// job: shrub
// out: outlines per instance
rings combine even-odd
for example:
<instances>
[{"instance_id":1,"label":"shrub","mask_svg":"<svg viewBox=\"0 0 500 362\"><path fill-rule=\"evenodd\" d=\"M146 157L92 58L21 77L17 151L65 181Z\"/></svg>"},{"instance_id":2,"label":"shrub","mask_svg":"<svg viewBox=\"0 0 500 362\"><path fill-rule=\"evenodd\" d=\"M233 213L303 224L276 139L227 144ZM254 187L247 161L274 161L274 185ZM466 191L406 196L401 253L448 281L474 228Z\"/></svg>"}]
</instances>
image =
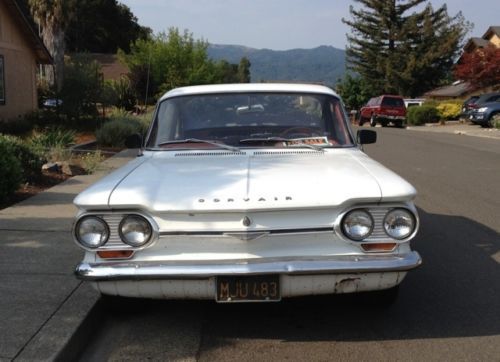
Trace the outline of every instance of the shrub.
<instances>
[{"instance_id":1,"label":"shrub","mask_svg":"<svg viewBox=\"0 0 500 362\"><path fill-rule=\"evenodd\" d=\"M41 168L45 161L43 153L39 151L37 147L35 147L30 143L24 142L19 138L12 136L1 136L5 146L9 148L12 154L16 155L22 170L22 181L31 183L39 179L41 175Z\"/></svg>"},{"instance_id":2,"label":"shrub","mask_svg":"<svg viewBox=\"0 0 500 362\"><path fill-rule=\"evenodd\" d=\"M100 163L104 160L104 156L102 155L100 150L95 151L97 152L89 152L83 155L80 160L81 160L81 164L84 169L88 174L92 174L96 171L98 170Z\"/></svg>"},{"instance_id":3,"label":"shrub","mask_svg":"<svg viewBox=\"0 0 500 362\"><path fill-rule=\"evenodd\" d=\"M118 80L109 80L105 81L103 91L101 102L108 105L112 105L125 110L129 111L133 110L137 102L137 100L128 77L123 76Z\"/></svg>"},{"instance_id":4,"label":"shrub","mask_svg":"<svg viewBox=\"0 0 500 362\"><path fill-rule=\"evenodd\" d=\"M493 117L492 121L494 129L495 128L500 129L500 114L495 114Z\"/></svg>"},{"instance_id":5,"label":"shrub","mask_svg":"<svg viewBox=\"0 0 500 362\"><path fill-rule=\"evenodd\" d=\"M61 147L65 148L69 145L74 143L75 136L75 132L72 130L66 130L60 127L56 127L54 128L48 128L36 134L31 140L32 144L39 147L46 149L54 147Z\"/></svg>"},{"instance_id":6,"label":"shrub","mask_svg":"<svg viewBox=\"0 0 500 362\"><path fill-rule=\"evenodd\" d=\"M113 115L110 120L103 124L103 126L96 131L96 138L99 145L120 148L126 147L124 143L127 137L134 134L139 133L143 135L147 132L147 124L140 119L129 115L121 114L123 115Z\"/></svg>"},{"instance_id":7,"label":"shrub","mask_svg":"<svg viewBox=\"0 0 500 362\"><path fill-rule=\"evenodd\" d=\"M453 102L442 102L437 105L436 108L438 111L441 118L442 119L448 120L457 119L460 117L462 105L461 103Z\"/></svg>"},{"instance_id":8,"label":"shrub","mask_svg":"<svg viewBox=\"0 0 500 362\"><path fill-rule=\"evenodd\" d=\"M37 117L37 113L33 112L35 113L25 115L25 116L10 120L0 120L0 133L14 135L22 135L31 132L36 122Z\"/></svg>"},{"instance_id":9,"label":"shrub","mask_svg":"<svg viewBox=\"0 0 500 362\"><path fill-rule=\"evenodd\" d=\"M69 118L74 118L78 119L83 115L97 116L96 104L99 100L102 90L102 84L100 76L101 71L100 66L96 61L91 60L89 56L85 54L79 54L65 60L64 71L65 80L59 97L62 101L61 112Z\"/></svg>"},{"instance_id":10,"label":"shrub","mask_svg":"<svg viewBox=\"0 0 500 362\"><path fill-rule=\"evenodd\" d=\"M22 171L20 163L15 154L10 140L0 135L0 170L2 170L2 177L0 177L0 203L3 203L8 200L11 195L16 191L22 179Z\"/></svg>"},{"instance_id":11,"label":"shrub","mask_svg":"<svg viewBox=\"0 0 500 362\"><path fill-rule=\"evenodd\" d=\"M409 124L416 125L421 125L427 123L431 123L438 122L440 118L438 110L434 107L426 105L424 105L417 107L410 107L407 112L407 120Z\"/></svg>"}]
</instances>

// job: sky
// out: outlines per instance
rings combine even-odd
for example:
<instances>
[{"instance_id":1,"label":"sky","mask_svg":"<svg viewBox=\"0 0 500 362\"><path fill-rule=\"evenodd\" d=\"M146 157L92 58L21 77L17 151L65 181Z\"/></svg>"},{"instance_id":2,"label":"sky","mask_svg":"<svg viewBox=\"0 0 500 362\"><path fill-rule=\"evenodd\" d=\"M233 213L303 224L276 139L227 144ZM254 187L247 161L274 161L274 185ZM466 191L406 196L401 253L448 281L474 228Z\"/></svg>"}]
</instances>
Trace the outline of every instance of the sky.
<instances>
[{"instance_id":1,"label":"sky","mask_svg":"<svg viewBox=\"0 0 500 362\"><path fill-rule=\"evenodd\" d=\"M256 48L266 48L276 50L285 50L297 48L312 48L322 45L328 45L343 49L346 45L346 34L350 29L340 20L343 18L350 19L349 8L353 4L357 9L360 5L353 0L118 0L131 8L132 12L137 16L140 24L152 28L155 33L166 30L171 27L176 27L181 30L188 29L196 39L203 39L213 44L226 44L241 45ZM429 0L435 9L446 2L448 9L448 13L451 17L461 11L466 20L475 24L470 36L481 37L490 25L500 26L500 0Z\"/></svg>"}]
</instances>

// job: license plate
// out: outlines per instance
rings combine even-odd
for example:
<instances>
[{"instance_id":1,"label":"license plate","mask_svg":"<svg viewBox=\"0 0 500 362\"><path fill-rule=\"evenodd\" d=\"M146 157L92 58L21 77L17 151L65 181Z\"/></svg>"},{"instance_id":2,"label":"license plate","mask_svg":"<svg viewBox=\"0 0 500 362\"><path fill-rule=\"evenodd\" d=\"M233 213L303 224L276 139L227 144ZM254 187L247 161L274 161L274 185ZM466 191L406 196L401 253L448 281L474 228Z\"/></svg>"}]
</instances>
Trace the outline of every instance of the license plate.
<instances>
[{"instance_id":1,"label":"license plate","mask_svg":"<svg viewBox=\"0 0 500 362\"><path fill-rule=\"evenodd\" d=\"M272 301L277 301L281 300L279 275L260 275L256 276L220 276L216 278L216 301L221 302L239 302Z\"/></svg>"}]
</instances>

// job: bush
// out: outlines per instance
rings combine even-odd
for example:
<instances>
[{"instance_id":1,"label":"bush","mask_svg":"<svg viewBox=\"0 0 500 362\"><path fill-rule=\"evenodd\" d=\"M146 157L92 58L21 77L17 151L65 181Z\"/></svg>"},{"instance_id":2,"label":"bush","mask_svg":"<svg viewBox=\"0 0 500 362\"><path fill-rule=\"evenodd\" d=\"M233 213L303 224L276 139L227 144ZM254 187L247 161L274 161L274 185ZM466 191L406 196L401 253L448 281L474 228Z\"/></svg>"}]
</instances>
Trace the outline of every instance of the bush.
<instances>
[{"instance_id":1,"label":"bush","mask_svg":"<svg viewBox=\"0 0 500 362\"><path fill-rule=\"evenodd\" d=\"M99 169L100 164L104 160L104 156L102 155L100 150L95 151L97 152L89 152L83 155L80 160L81 164L84 169L88 174L92 174Z\"/></svg>"},{"instance_id":2,"label":"bush","mask_svg":"<svg viewBox=\"0 0 500 362\"><path fill-rule=\"evenodd\" d=\"M2 177L0 177L0 203L6 202L9 198L17 189L22 179L22 169L19 160L18 160L14 151L10 140L0 134L0 170L2 170Z\"/></svg>"},{"instance_id":3,"label":"bush","mask_svg":"<svg viewBox=\"0 0 500 362\"><path fill-rule=\"evenodd\" d=\"M27 143L16 137L12 136L1 136L4 145L9 148L10 152L16 156L20 164L22 171L22 181L31 183L39 179L41 175L41 168L45 161L43 153L39 151L37 147L34 147L31 143Z\"/></svg>"},{"instance_id":4,"label":"bush","mask_svg":"<svg viewBox=\"0 0 500 362\"><path fill-rule=\"evenodd\" d=\"M453 102L442 102L437 105L436 108L438 111L441 118L441 119L448 120L458 119L459 118L461 113L462 105L461 103Z\"/></svg>"},{"instance_id":5,"label":"bush","mask_svg":"<svg viewBox=\"0 0 500 362\"><path fill-rule=\"evenodd\" d=\"M79 54L65 60L64 71L64 84L59 96L62 101L61 112L69 118L79 119L81 116L86 115L97 117L98 113L96 107L96 103L98 103L102 92L102 83L100 75L101 73L100 65L95 61L91 60L89 56L85 54Z\"/></svg>"},{"instance_id":6,"label":"bush","mask_svg":"<svg viewBox=\"0 0 500 362\"><path fill-rule=\"evenodd\" d=\"M126 147L124 143L127 137L134 134L139 133L143 135L147 132L147 125L138 118L128 115L122 115L120 116L113 116L110 120L103 124L103 126L96 131L96 138L99 145L120 148Z\"/></svg>"},{"instance_id":7,"label":"bush","mask_svg":"<svg viewBox=\"0 0 500 362\"><path fill-rule=\"evenodd\" d=\"M37 113L33 112L35 113L25 115L25 116L10 120L0 120L0 133L14 135L22 135L31 132L36 122L37 117Z\"/></svg>"},{"instance_id":8,"label":"bush","mask_svg":"<svg viewBox=\"0 0 500 362\"><path fill-rule=\"evenodd\" d=\"M46 149L56 147L60 147L64 148L74 143L75 136L75 132L72 130L66 130L60 127L53 128L48 128L35 135L31 140L32 144L41 148Z\"/></svg>"},{"instance_id":9,"label":"bush","mask_svg":"<svg viewBox=\"0 0 500 362\"><path fill-rule=\"evenodd\" d=\"M500 129L500 114L495 114L493 117L492 121L494 129L495 128Z\"/></svg>"},{"instance_id":10,"label":"bush","mask_svg":"<svg viewBox=\"0 0 500 362\"><path fill-rule=\"evenodd\" d=\"M437 108L431 106L425 105L415 107L410 107L407 112L407 122L412 125L421 125L427 123L434 123L439 121L440 117Z\"/></svg>"}]
</instances>

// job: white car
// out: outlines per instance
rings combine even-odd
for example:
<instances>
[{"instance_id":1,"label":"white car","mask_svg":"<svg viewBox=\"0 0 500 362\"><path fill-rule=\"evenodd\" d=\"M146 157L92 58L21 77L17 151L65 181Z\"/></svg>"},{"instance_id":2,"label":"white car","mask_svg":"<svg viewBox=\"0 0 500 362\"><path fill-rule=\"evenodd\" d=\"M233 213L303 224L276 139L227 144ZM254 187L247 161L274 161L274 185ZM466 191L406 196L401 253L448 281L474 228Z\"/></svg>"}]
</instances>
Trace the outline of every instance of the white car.
<instances>
[{"instance_id":1,"label":"white car","mask_svg":"<svg viewBox=\"0 0 500 362\"><path fill-rule=\"evenodd\" d=\"M339 96L328 88L316 85L284 84L234 84L186 87L172 90L164 95L158 103L152 124L143 142L138 134L127 141L131 147L141 147L140 156L79 194L74 201L79 210L72 232L76 243L85 250L84 260L76 267L76 276L91 282L103 294L131 297L187 299L212 299L218 302L277 301L283 298L310 295L375 291L383 301L392 302L397 294L398 286L408 271L421 265L419 253L410 249L410 241L417 232L419 220L413 201L417 193L409 183L365 154L359 145L376 141L376 132L362 129L355 135L349 125Z\"/></svg>"}]
</instances>

